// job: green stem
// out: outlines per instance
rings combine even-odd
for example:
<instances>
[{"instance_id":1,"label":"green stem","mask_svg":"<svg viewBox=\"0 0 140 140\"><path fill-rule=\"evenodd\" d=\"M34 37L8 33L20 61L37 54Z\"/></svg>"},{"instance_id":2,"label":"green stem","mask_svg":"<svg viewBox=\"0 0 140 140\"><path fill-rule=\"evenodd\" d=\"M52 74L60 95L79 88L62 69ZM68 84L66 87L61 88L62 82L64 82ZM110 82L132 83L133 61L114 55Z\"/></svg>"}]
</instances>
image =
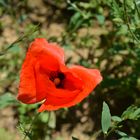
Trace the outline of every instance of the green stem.
<instances>
[{"instance_id":1,"label":"green stem","mask_svg":"<svg viewBox=\"0 0 140 140\"><path fill-rule=\"evenodd\" d=\"M126 0L123 0L124 9L125 19L126 24L131 35L139 44L140 42L139 40L132 31L129 24L129 18L127 12L126 4Z\"/></svg>"},{"instance_id":2,"label":"green stem","mask_svg":"<svg viewBox=\"0 0 140 140\"><path fill-rule=\"evenodd\" d=\"M116 125L115 123L114 128L113 126L105 136L105 140L106 140L109 135L117 129L121 127L121 125L119 125L123 122L122 121L120 122L116 122Z\"/></svg>"},{"instance_id":3,"label":"green stem","mask_svg":"<svg viewBox=\"0 0 140 140\"><path fill-rule=\"evenodd\" d=\"M89 140L97 139L97 138L102 132L102 130L98 130L100 131L95 132L90 138Z\"/></svg>"},{"instance_id":4,"label":"green stem","mask_svg":"<svg viewBox=\"0 0 140 140\"><path fill-rule=\"evenodd\" d=\"M40 24L36 25L32 31L25 33L22 35L16 40L12 43L5 49L1 52L0 51L0 56L5 54L10 48L14 47L15 44L19 43L25 39L29 37L28 36L32 35L33 33L39 30L39 25Z\"/></svg>"},{"instance_id":5,"label":"green stem","mask_svg":"<svg viewBox=\"0 0 140 140\"><path fill-rule=\"evenodd\" d=\"M28 130L25 130L25 134L23 140L25 140L27 136L27 132L30 133L32 132L32 128L33 124L38 117L40 113L38 112L34 117L31 122Z\"/></svg>"},{"instance_id":6,"label":"green stem","mask_svg":"<svg viewBox=\"0 0 140 140\"><path fill-rule=\"evenodd\" d=\"M140 19L140 12L138 8L135 0L134 1L135 7L139 17Z\"/></svg>"}]
</instances>

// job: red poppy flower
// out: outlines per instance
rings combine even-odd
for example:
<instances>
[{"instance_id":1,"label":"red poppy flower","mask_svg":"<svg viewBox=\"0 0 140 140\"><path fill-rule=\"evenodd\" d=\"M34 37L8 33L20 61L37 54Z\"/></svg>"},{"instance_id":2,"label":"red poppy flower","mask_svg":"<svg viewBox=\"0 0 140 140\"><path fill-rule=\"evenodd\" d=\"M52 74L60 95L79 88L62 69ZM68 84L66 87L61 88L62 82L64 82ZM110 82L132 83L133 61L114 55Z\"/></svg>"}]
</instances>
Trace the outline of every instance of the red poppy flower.
<instances>
[{"instance_id":1,"label":"red poppy flower","mask_svg":"<svg viewBox=\"0 0 140 140\"><path fill-rule=\"evenodd\" d=\"M102 78L99 71L96 69L88 69L81 66L72 66L69 68L65 66L64 59L64 53L62 48L61 48L56 44L52 43L48 43L45 39L41 38L39 38L32 42L31 44L26 55L26 57L22 66L20 77L19 91L17 99L24 103L29 104L38 103L36 102L44 101L44 102L39 109L39 113L45 110L56 110L60 108L73 106L81 101L87 96L88 96L91 91L101 82Z\"/></svg>"}]
</instances>

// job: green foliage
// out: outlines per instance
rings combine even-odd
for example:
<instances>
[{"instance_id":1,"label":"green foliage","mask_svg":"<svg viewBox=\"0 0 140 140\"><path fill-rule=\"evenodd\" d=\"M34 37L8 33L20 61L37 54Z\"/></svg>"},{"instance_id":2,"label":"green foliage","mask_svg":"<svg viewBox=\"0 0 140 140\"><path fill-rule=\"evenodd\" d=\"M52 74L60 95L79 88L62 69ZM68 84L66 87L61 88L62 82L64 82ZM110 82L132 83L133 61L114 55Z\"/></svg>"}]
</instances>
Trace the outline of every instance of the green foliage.
<instances>
[{"instance_id":1,"label":"green foliage","mask_svg":"<svg viewBox=\"0 0 140 140\"><path fill-rule=\"evenodd\" d=\"M122 137L118 139L121 140L139 140L135 138L127 135L126 133L119 131L116 132Z\"/></svg>"},{"instance_id":2,"label":"green foliage","mask_svg":"<svg viewBox=\"0 0 140 140\"><path fill-rule=\"evenodd\" d=\"M139 140L133 137L123 137L118 140Z\"/></svg>"},{"instance_id":3,"label":"green foliage","mask_svg":"<svg viewBox=\"0 0 140 140\"><path fill-rule=\"evenodd\" d=\"M108 106L104 101L103 105L102 118L102 130L105 135L106 133L107 138L111 133L115 132L116 133L120 136L122 137L118 140L138 140L134 137L128 136L127 134L121 131L118 130L121 128L122 128L123 124L122 125L123 122L128 120L128 119L132 121L137 120L140 118L139 108L133 105L129 107L122 113L121 117L117 116L111 116L110 111ZM111 119L112 121L112 126L111 123ZM110 129L108 132L109 127Z\"/></svg>"},{"instance_id":4,"label":"green foliage","mask_svg":"<svg viewBox=\"0 0 140 140\"><path fill-rule=\"evenodd\" d=\"M73 32L80 28L80 27L84 26L89 27L87 26L91 25L91 19L93 16L92 14L88 9L89 4L87 3L77 3L79 2L72 3L68 0L68 4L70 5L69 9L75 11L75 12L71 18L70 21L68 28L69 31ZM84 9L81 9L81 7L83 8L84 6Z\"/></svg>"},{"instance_id":5,"label":"green foliage","mask_svg":"<svg viewBox=\"0 0 140 140\"><path fill-rule=\"evenodd\" d=\"M5 41L0 49L0 95L0 108L2 109L8 106L16 106L15 113L19 119L19 129L30 139L45 139L49 140L52 139L52 133L65 123L70 123L71 127L75 127L72 120L69 120L72 114L75 120L76 125L82 117L76 116L77 112L81 112L81 116L85 116L93 119L95 125L93 130L98 131L101 117L102 131L108 139L112 139L112 135L116 135L122 140L135 139L134 137L139 138L140 125L139 121L140 117L140 99L139 95L140 89L140 23L140 6L138 0L89 0L85 1L71 0L64 1L60 0L50 1L43 1L43 4L49 12L42 13L44 7L38 8L39 4L33 9L34 5L29 5L27 0L18 1L18 0L10 1L12 0L0 0L0 16L9 16L12 20L11 29L15 29L17 36L17 40L10 44ZM32 126L32 130L28 131L33 118L36 114L35 112L39 105L32 105L18 104L12 96L16 96L17 92L16 86L19 81L19 74L22 62L29 43L35 38L41 36L45 36L50 42L57 42L64 47L68 53L68 57L66 60L67 64L79 64L91 68L96 68L100 69L103 76L103 82L95 89L95 94L91 94L90 98L91 100L88 99L79 104L76 108L72 109L60 110L56 112L44 112L37 116ZM58 36L50 35L53 31L46 33L54 22L60 27L63 23L63 32ZM2 37L4 32L8 26L4 22L0 21L0 34ZM88 109L84 109L83 105L86 101L89 105ZM102 115L101 114L101 105L104 100L108 102L109 106L104 102L103 104ZM46 19L42 23L40 19L45 16ZM31 19L33 13L36 19ZM103 139L102 135L98 134L99 138ZM73 51L73 55L68 52ZM7 92L12 93L12 95L7 94ZM90 134L95 132L86 132ZM21 27L25 30L20 30ZM12 8L14 4L16 7Z\"/></svg>"},{"instance_id":6,"label":"green foliage","mask_svg":"<svg viewBox=\"0 0 140 140\"><path fill-rule=\"evenodd\" d=\"M107 132L111 124L111 116L110 111L108 106L104 101L103 103L102 116L101 122L102 126L102 129L103 133L107 134Z\"/></svg>"},{"instance_id":7,"label":"green foliage","mask_svg":"<svg viewBox=\"0 0 140 140\"><path fill-rule=\"evenodd\" d=\"M133 120L135 120L139 118L139 113L135 113L140 111L137 110L139 110L137 107L137 109L133 106L125 110L121 116L122 117L114 116L110 117L112 118L112 122L113 120L112 124L111 128L108 133L107 132L106 130L105 134L107 134L107 137L111 134L110 133L114 132L114 131L120 136L122 137L118 140L132 140L130 139L134 140L138 140L136 138L129 136L125 133L121 131L116 130L122 127L121 123L126 120L128 119ZM107 122L104 122L104 126L106 123ZM111 126L106 127L108 128ZM116 123L113 124L113 123L114 122ZM131 111L133 110L134 112Z\"/></svg>"},{"instance_id":8,"label":"green foliage","mask_svg":"<svg viewBox=\"0 0 140 140\"><path fill-rule=\"evenodd\" d=\"M50 112L50 114L49 112L50 118L48 122L48 126L51 128L55 128L56 126L56 117L54 112Z\"/></svg>"},{"instance_id":9,"label":"green foliage","mask_svg":"<svg viewBox=\"0 0 140 140\"><path fill-rule=\"evenodd\" d=\"M48 123L50 117L50 113L46 112L44 112L39 115L41 116L39 116L43 123ZM51 125L54 126L56 124ZM51 120L53 121L53 119ZM53 123L55 122L51 122Z\"/></svg>"},{"instance_id":10,"label":"green foliage","mask_svg":"<svg viewBox=\"0 0 140 140\"><path fill-rule=\"evenodd\" d=\"M39 26L37 25L38 26L30 25L25 29L25 33L16 40L11 44L6 47L6 49L4 49L4 50L0 52L0 56L5 54L8 50L12 48L14 51L14 49L17 50L14 48L18 48L19 49L18 43L19 43L25 40L27 41L27 37L29 42L30 41L34 39L34 37L35 39L38 34L38 31L37 33ZM32 37L29 37L30 36Z\"/></svg>"},{"instance_id":11,"label":"green foliage","mask_svg":"<svg viewBox=\"0 0 140 140\"><path fill-rule=\"evenodd\" d=\"M5 93L5 94L0 96L0 109L1 109L8 106L12 105L16 105L17 103L17 101L14 96L9 93Z\"/></svg>"},{"instance_id":12,"label":"green foliage","mask_svg":"<svg viewBox=\"0 0 140 140\"><path fill-rule=\"evenodd\" d=\"M140 117L140 108L139 108L136 106L133 105L129 107L125 110L127 111L124 111L121 117L123 120L129 119L132 120L138 120Z\"/></svg>"},{"instance_id":13,"label":"green foliage","mask_svg":"<svg viewBox=\"0 0 140 140\"><path fill-rule=\"evenodd\" d=\"M18 126L19 130L23 133L24 137L27 137L31 140L36 138L37 137L42 137L43 139L44 135L49 139L51 139L51 132L54 128L55 130L56 124L56 116L55 112L49 112L35 113L35 111L38 107L38 104L27 105L25 104L20 104L18 108L19 115L19 119L20 121ZM39 128L36 126L40 126ZM40 127L42 128L40 131ZM47 132L46 130L47 128ZM40 133L41 130L41 134ZM41 135L42 133L43 135Z\"/></svg>"},{"instance_id":14,"label":"green foliage","mask_svg":"<svg viewBox=\"0 0 140 140\"><path fill-rule=\"evenodd\" d=\"M120 117L116 116L112 116L111 119L115 122L121 122L122 120Z\"/></svg>"}]
</instances>

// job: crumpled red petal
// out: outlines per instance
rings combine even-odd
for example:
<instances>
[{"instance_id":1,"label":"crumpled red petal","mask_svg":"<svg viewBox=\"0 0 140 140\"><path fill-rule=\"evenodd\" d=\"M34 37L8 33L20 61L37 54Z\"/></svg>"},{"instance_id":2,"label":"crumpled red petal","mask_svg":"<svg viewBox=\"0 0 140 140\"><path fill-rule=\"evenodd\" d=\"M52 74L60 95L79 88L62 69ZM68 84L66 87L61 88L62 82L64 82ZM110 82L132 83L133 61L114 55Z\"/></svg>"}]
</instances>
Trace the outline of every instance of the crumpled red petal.
<instances>
[{"instance_id":1,"label":"crumpled red petal","mask_svg":"<svg viewBox=\"0 0 140 140\"><path fill-rule=\"evenodd\" d=\"M71 98L78 94L82 89L83 88L83 84L82 80L77 77L71 72L70 73L66 67L67 71L65 71L65 74L64 72L66 78L65 79L63 82L64 87L62 88L57 88L55 85L49 78L44 71L40 70L40 74L39 71L36 76L37 84L36 83L37 90L37 94L42 95L43 93L45 97L48 98L52 97L53 98ZM55 103L57 104L57 100ZM73 82L75 83L70 83Z\"/></svg>"},{"instance_id":2,"label":"crumpled red petal","mask_svg":"<svg viewBox=\"0 0 140 140\"><path fill-rule=\"evenodd\" d=\"M91 93L92 90L101 82L102 78L100 72L96 69L88 69L81 66L74 66L70 68L71 72L75 73L80 79L82 79L85 84L84 85L83 90L80 91L76 96L71 98L72 99L61 98L53 97L51 96L46 99L46 100L41 106L38 111L41 112L45 110L56 110L60 108L73 106L74 105L80 102Z\"/></svg>"},{"instance_id":3,"label":"crumpled red petal","mask_svg":"<svg viewBox=\"0 0 140 140\"><path fill-rule=\"evenodd\" d=\"M34 70L33 65L35 65L36 61L35 59L31 57L29 53L27 53L26 58L22 66L20 77L19 93L18 94L17 99L23 102L24 103L30 104L31 103L35 103L36 101L36 82L34 74Z\"/></svg>"},{"instance_id":4,"label":"crumpled red petal","mask_svg":"<svg viewBox=\"0 0 140 140\"><path fill-rule=\"evenodd\" d=\"M19 91L18 96L17 98L24 103L29 104L35 103L40 101L45 100L44 102L39 109L39 112L46 110L56 110L63 107L69 107L74 105L78 103L84 99L97 85L101 82L102 78L99 71L95 69L88 69L81 66L74 66L70 68L66 68L64 61L64 54L63 49L62 49L57 45L52 43L48 43L45 39L39 38L32 43L31 44L26 55L26 57L22 66L20 77ZM56 86L54 82L50 80L50 76L51 72L60 72L64 74L65 78L61 81L63 87L60 88L56 87Z\"/></svg>"},{"instance_id":5,"label":"crumpled red petal","mask_svg":"<svg viewBox=\"0 0 140 140\"><path fill-rule=\"evenodd\" d=\"M53 43L48 43L45 39L39 38L37 39L35 39L35 41L31 43L30 47L28 51L30 53L34 56L32 57L36 57L36 58L39 62L43 69L44 68L46 70L58 70L59 68L59 64L63 64L64 66L64 52L62 48L61 48L57 45Z\"/></svg>"},{"instance_id":6,"label":"crumpled red petal","mask_svg":"<svg viewBox=\"0 0 140 140\"><path fill-rule=\"evenodd\" d=\"M45 77L46 75L41 72L41 69L48 70L58 70L60 66L60 65L64 65L64 54L63 49L62 49L57 45L52 43L48 43L45 39L39 38L38 38L32 43L31 44L26 55L26 57L22 66L20 77L19 92L17 98L19 100L23 102L24 103L29 104L38 102L42 100L46 97L46 92L45 90L48 85L44 86L45 85L40 83L45 81L46 84L46 81ZM47 61L50 60L52 61Z\"/></svg>"}]
</instances>

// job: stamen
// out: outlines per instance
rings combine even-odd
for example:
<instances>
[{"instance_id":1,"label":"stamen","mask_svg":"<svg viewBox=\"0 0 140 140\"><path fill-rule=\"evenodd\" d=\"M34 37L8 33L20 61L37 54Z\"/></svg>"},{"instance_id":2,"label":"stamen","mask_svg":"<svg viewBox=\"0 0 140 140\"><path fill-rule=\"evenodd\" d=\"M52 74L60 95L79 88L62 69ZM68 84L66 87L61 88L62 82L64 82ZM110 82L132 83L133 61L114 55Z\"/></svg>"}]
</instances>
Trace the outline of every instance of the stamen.
<instances>
[{"instance_id":1,"label":"stamen","mask_svg":"<svg viewBox=\"0 0 140 140\"><path fill-rule=\"evenodd\" d=\"M58 86L60 84L61 80L59 78L55 78L54 81L53 81L56 86Z\"/></svg>"},{"instance_id":2,"label":"stamen","mask_svg":"<svg viewBox=\"0 0 140 140\"><path fill-rule=\"evenodd\" d=\"M61 72L53 71L51 71L49 77L50 80L54 83L57 88L62 88L63 86L63 80L65 79L65 75Z\"/></svg>"},{"instance_id":3,"label":"stamen","mask_svg":"<svg viewBox=\"0 0 140 140\"><path fill-rule=\"evenodd\" d=\"M65 75L64 74L60 72L59 74L58 72L58 76L61 80L65 79Z\"/></svg>"}]
</instances>

